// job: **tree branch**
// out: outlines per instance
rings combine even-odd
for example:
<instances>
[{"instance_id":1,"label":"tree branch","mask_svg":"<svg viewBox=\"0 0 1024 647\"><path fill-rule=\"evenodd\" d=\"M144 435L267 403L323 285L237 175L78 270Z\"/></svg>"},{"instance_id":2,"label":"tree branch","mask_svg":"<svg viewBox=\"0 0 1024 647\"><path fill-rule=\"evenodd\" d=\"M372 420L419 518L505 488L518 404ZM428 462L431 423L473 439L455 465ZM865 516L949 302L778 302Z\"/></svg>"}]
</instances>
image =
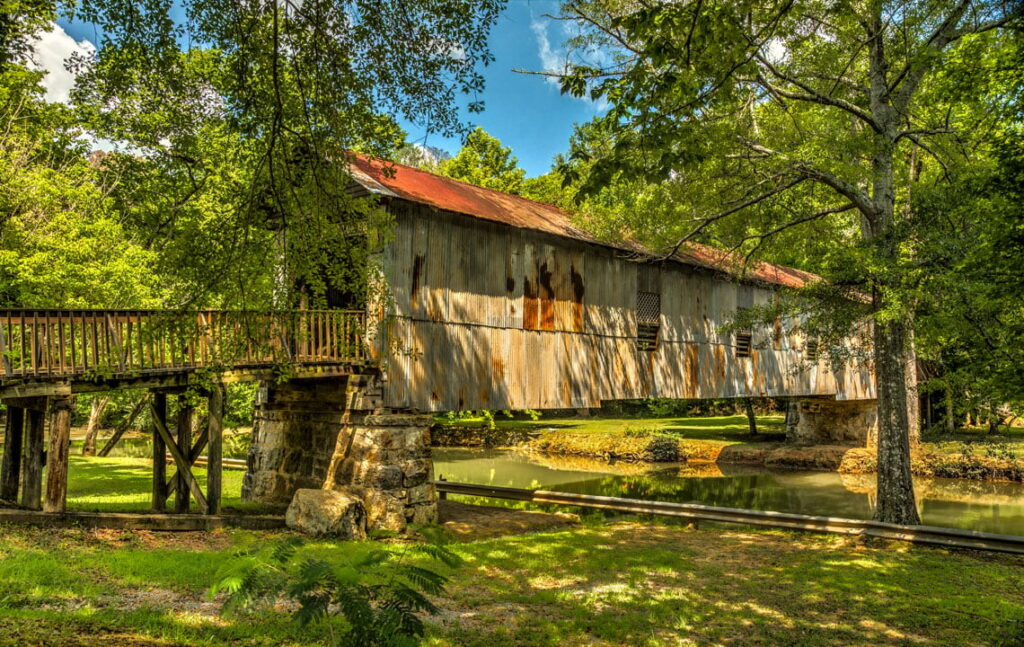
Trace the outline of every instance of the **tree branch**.
<instances>
[{"instance_id":1,"label":"tree branch","mask_svg":"<svg viewBox=\"0 0 1024 647\"><path fill-rule=\"evenodd\" d=\"M755 58L770 71L776 77L801 89L805 94L785 90L772 84L762 76L758 75L758 82L771 92L780 96L794 100L805 101L838 108L846 111L864 122L877 132L881 132L881 128L872 115L863 109L848 101L819 93L807 84L785 74L778 70L759 53Z\"/></svg>"}]
</instances>

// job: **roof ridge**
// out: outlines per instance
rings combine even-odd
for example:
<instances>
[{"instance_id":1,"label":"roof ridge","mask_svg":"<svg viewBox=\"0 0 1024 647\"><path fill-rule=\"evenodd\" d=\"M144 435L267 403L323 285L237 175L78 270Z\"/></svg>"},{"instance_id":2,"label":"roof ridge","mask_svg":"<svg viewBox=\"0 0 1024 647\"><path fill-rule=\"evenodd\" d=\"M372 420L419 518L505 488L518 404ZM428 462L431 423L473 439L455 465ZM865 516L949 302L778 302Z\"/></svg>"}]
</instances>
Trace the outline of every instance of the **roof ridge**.
<instances>
[{"instance_id":1,"label":"roof ridge","mask_svg":"<svg viewBox=\"0 0 1024 647\"><path fill-rule=\"evenodd\" d=\"M422 169L414 166L388 159L378 157L363 153L354 152L353 154L360 156L372 161L386 162L415 172L441 178L447 181L454 182L474 189L497 193L506 196L530 202L538 205L556 210L566 215L571 213L554 204L544 202L520 195L478 185L468 182Z\"/></svg>"},{"instance_id":2,"label":"roof ridge","mask_svg":"<svg viewBox=\"0 0 1024 647\"><path fill-rule=\"evenodd\" d=\"M653 259L674 260L681 263L724 273L737 278L790 287L801 287L822 277L808 271L763 260L752 260L737 252L694 241L688 241L670 256L660 255L635 239L627 237L615 242L600 239L587 229L577 225L570 213L555 205L458 180L391 160L351 151L352 158L359 170L365 179L396 197L466 215L475 218L540 232L649 256ZM400 178L397 170L391 177L380 172L387 164L403 171L405 178ZM537 210L515 208L525 203L536 206Z\"/></svg>"}]
</instances>

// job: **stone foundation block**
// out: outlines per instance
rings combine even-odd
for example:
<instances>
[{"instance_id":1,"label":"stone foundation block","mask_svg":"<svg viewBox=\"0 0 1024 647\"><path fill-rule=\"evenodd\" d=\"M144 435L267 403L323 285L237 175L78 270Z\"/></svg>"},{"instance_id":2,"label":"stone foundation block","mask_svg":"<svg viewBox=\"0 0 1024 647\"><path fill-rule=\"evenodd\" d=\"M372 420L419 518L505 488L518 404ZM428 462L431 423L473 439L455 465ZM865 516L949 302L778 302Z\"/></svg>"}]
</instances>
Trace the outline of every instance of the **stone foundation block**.
<instances>
[{"instance_id":1,"label":"stone foundation block","mask_svg":"<svg viewBox=\"0 0 1024 647\"><path fill-rule=\"evenodd\" d=\"M299 380L265 385L257 408L247 473L243 482L243 500L275 504L288 503L299 489L336 490L343 493L357 493L362 499L370 527L401 531L408 522L429 523L436 519L436 492L431 484L433 473L429 450L431 416L403 413L379 413L357 410L352 403L373 400L373 393L359 394L359 389L374 390L373 381L365 375L347 379L319 380Z\"/></svg>"},{"instance_id":2,"label":"stone foundation block","mask_svg":"<svg viewBox=\"0 0 1024 647\"><path fill-rule=\"evenodd\" d=\"M840 401L821 398L798 399L795 420L791 420L787 426L787 441L811 444L854 444L863 446L876 437L878 425L877 403L873 400Z\"/></svg>"},{"instance_id":3,"label":"stone foundation block","mask_svg":"<svg viewBox=\"0 0 1024 647\"><path fill-rule=\"evenodd\" d=\"M289 527L312 536L331 536L340 538L357 540L366 538L367 514L362 499L354 493L330 490L314 489L298 489L286 512L286 523Z\"/></svg>"}]
</instances>

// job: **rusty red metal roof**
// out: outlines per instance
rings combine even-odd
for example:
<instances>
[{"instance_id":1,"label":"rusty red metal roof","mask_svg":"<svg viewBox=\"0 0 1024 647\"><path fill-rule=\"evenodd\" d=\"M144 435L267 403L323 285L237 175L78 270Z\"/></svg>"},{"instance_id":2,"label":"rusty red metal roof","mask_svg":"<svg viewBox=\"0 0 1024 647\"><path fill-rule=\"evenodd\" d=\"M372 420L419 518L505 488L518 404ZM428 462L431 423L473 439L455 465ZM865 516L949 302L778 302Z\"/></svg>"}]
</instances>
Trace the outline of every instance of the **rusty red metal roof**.
<instances>
[{"instance_id":1,"label":"rusty red metal roof","mask_svg":"<svg viewBox=\"0 0 1024 647\"><path fill-rule=\"evenodd\" d=\"M600 240L588 232L574 225L569 214L555 206L448 178L408 166L359 154L353 154L350 161L350 171L355 181L371 192L427 205L480 219L579 240L585 242L624 250L656 258L655 254L632 239L612 242ZM698 243L687 242L672 259L685 264L723 272L734 276L797 289L821 278L816 275L793 268L765 262L751 262L744 264L737 254Z\"/></svg>"}]
</instances>

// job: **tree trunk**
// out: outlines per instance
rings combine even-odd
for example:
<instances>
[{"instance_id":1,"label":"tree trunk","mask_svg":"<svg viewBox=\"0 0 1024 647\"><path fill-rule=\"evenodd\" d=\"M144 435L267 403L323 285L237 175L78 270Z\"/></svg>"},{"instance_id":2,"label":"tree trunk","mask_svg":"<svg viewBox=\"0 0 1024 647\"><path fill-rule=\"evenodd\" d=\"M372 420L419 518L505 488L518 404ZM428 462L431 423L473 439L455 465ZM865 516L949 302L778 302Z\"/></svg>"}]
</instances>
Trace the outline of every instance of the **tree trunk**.
<instances>
[{"instance_id":1,"label":"tree trunk","mask_svg":"<svg viewBox=\"0 0 1024 647\"><path fill-rule=\"evenodd\" d=\"M752 398L744 398L744 403L750 434L756 436L758 433L756 420Z\"/></svg>"},{"instance_id":2,"label":"tree trunk","mask_svg":"<svg viewBox=\"0 0 1024 647\"><path fill-rule=\"evenodd\" d=\"M906 404L908 412L908 417L907 427L910 447L915 447L920 443L921 423L921 417L920 396L918 387L916 351L914 345L914 336L912 320L908 320L906 328L907 344L904 355L906 383Z\"/></svg>"},{"instance_id":3,"label":"tree trunk","mask_svg":"<svg viewBox=\"0 0 1024 647\"><path fill-rule=\"evenodd\" d=\"M877 457L877 505L875 517L879 521L903 524L921 524L916 505L910 463L910 441L908 429L906 358L907 330L903 321L876 321L874 329L874 350L879 422Z\"/></svg>"},{"instance_id":4,"label":"tree trunk","mask_svg":"<svg viewBox=\"0 0 1024 647\"><path fill-rule=\"evenodd\" d=\"M82 456L94 456L96 453L96 443L102 417L110 401L110 396L101 396L93 398L91 404L90 415L88 421L82 452Z\"/></svg>"},{"instance_id":5,"label":"tree trunk","mask_svg":"<svg viewBox=\"0 0 1024 647\"><path fill-rule=\"evenodd\" d=\"M952 389L947 386L945 396L946 418L945 422L947 433L955 433L956 424L954 416L954 406Z\"/></svg>"}]
</instances>

